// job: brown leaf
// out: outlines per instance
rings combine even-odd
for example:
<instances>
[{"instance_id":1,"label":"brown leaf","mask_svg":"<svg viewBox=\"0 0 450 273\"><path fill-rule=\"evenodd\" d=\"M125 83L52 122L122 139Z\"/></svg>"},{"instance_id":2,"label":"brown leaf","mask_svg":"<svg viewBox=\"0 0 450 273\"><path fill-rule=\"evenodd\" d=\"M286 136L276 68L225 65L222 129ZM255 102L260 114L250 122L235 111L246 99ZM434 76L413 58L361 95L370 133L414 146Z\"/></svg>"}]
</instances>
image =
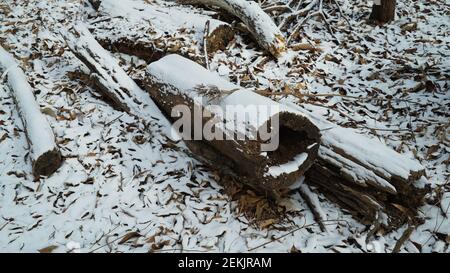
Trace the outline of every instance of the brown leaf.
<instances>
[{"instance_id":1,"label":"brown leaf","mask_svg":"<svg viewBox=\"0 0 450 273\"><path fill-rule=\"evenodd\" d=\"M434 159L435 157L434 153L436 153L438 151L439 147L439 145L437 144L430 146L427 151L427 159Z\"/></svg>"},{"instance_id":2,"label":"brown leaf","mask_svg":"<svg viewBox=\"0 0 450 273\"><path fill-rule=\"evenodd\" d=\"M40 253L52 253L54 249L55 250L57 247L58 249L58 246L52 245L38 250Z\"/></svg>"},{"instance_id":3,"label":"brown leaf","mask_svg":"<svg viewBox=\"0 0 450 273\"><path fill-rule=\"evenodd\" d=\"M57 118L57 115L54 110L48 107L41 109L41 112L52 117Z\"/></svg>"},{"instance_id":4,"label":"brown leaf","mask_svg":"<svg viewBox=\"0 0 450 273\"><path fill-rule=\"evenodd\" d=\"M313 52L317 51L321 51L321 49L314 46L308 43L298 43L300 44L296 44L292 45L292 48L294 51L305 50Z\"/></svg>"},{"instance_id":5,"label":"brown leaf","mask_svg":"<svg viewBox=\"0 0 450 273\"><path fill-rule=\"evenodd\" d=\"M262 221L260 224L260 228L263 229L268 227L276 222L276 220L274 219L269 219Z\"/></svg>"},{"instance_id":6,"label":"brown leaf","mask_svg":"<svg viewBox=\"0 0 450 273\"><path fill-rule=\"evenodd\" d=\"M0 138L0 143L4 141L7 137L8 136L7 133L4 133Z\"/></svg>"},{"instance_id":7,"label":"brown leaf","mask_svg":"<svg viewBox=\"0 0 450 273\"><path fill-rule=\"evenodd\" d=\"M401 29L404 31L409 31L407 32L415 31L417 28L417 23L413 22L415 23L408 23L401 26Z\"/></svg>"},{"instance_id":8,"label":"brown leaf","mask_svg":"<svg viewBox=\"0 0 450 273\"><path fill-rule=\"evenodd\" d=\"M121 240L120 240L118 244L123 244L133 238L139 237L141 236L138 232L134 231L132 232L130 232L123 236Z\"/></svg>"},{"instance_id":9,"label":"brown leaf","mask_svg":"<svg viewBox=\"0 0 450 273\"><path fill-rule=\"evenodd\" d=\"M290 250L290 253L301 253L301 250L297 249L293 244Z\"/></svg>"},{"instance_id":10,"label":"brown leaf","mask_svg":"<svg viewBox=\"0 0 450 273\"><path fill-rule=\"evenodd\" d=\"M154 243L156 240L156 235L154 235L150 236L147 240L147 243Z\"/></svg>"}]
</instances>

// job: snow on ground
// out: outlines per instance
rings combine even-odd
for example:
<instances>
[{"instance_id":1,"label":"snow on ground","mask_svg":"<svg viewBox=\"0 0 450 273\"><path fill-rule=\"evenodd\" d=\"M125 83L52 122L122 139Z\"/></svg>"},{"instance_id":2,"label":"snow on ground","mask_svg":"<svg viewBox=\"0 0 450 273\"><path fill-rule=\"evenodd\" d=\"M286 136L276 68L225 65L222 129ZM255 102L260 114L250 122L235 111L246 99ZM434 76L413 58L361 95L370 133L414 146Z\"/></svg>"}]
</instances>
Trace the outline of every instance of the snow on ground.
<instances>
[{"instance_id":1,"label":"snow on ground","mask_svg":"<svg viewBox=\"0 0 450 273\"><path fill-rule=\"evenodd\" d=\"M63 166L51 177L33 182L25 134L4 77L0 77L0 251L111 252L178 252L183 251L272 252L390 252L406 227L390 234L380 234L367 238L370 227L359 224L346 213L318 194L322 214L328 231L322 232L297 190L280 202L290 221L258 229L238 212L238 202L232 201L218 182L219 178L215 172L198 163L185 150L172 147L157 149L152 140L157 138L158 131L147 128L138 120L109 106L89 87L74 79L81 65L66 47L59 32L78 20L93 20L93 9L83 0L38 1L7 0L0 3L0 44L19 59L35 91L35 96L53 129L64 157ZM450 231L449 134L450 21L447 1L422 1L398 2L397 20L384 27L368 25L365 19L369 16L371 3L363 0L338 0L351 26L337 13L335 5L326 2L323 7L330 15L330 24L334 29L333 36L320 18L311 18L305 24L299 38L292 39L291 44L308 44L317 49L295 51L291 48L278 62L263 54L245 33L237 33L236 38L225 51L216 53L209 68L237 84L275 92L299 89L296 97L286 98L325 115L330 120L382 141L398 151L419 159L427 168L428 181L435 189L421 212L427 221L416 229L401 250L408 252L449 252ZM292 30L292 24L283 32L288 36ZM117 55L136 64L138 60ZM268 0L261 5L268 6L276 1ZM130 62L123 60L124 67L128 70ZM274 19L284 16L271 12ZM302 187L301 181L292 188Z\"/></svg>"}]
</instances>

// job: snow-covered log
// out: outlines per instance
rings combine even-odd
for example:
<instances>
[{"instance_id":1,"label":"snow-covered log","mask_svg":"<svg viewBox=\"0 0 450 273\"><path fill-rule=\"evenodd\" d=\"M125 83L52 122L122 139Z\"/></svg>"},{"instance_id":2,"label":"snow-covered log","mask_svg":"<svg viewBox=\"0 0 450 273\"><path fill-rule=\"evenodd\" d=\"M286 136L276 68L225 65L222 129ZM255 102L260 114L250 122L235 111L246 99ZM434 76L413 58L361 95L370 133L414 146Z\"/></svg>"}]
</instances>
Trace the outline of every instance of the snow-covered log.
<instances>
[{"instance_id":1,"label":"snow-covered log","mask_svg":"<svg viewBox=\"0 0 450 273\"><path fill-rule=\"evenodd\" d=\"M144 84L153 99L167 114L172 116L181 112L183 117L174 122L175 126L182 118L191 122L189 127L183 126L182 134L188 147L198 156L217 167L226 167L237 175L242 182L270 193L277 189L288 186L302 176L315 160L319 143L320 134L316 126L303 114L295 112L272 100L257 94L251 90L242 88L223 79L216 74L207 70L198 64L181 56L173 54L165 57L149 65L146 70L147 76ZM266 131L272 133L270 138L260 134L265 125L272 129ZM207 132L208 125L212 128L213 134L208 136ZM279 143L275 145L278 137ZM180 115L175 115L174 120Z\"/></svg>"},{"instance_id":2,"label":"snow-covered log","mask_svg":"<svg viewBox=\"0 0 450 273\"><path fill-rule=\"evenodd\" d=\"M158 6L138 0L123 0L119 1L113 0L98 0L98 12L110 18L121 18L113 29L114 34L113 37L99 37L100 43L109 50L116 50L120 52L137 56L147 61L155 61L167 53L188 54L184 50L193 43L201 45L210 54L225 49L228 44L234 37L234 32L232 28L229 24L202 14L196 14L184 7L172 6ZM134 25L135 23L139 25L148 24L145 35L155 36L155 39L143 39L142 34L137 33L137 38L128 25Z\"/></svg>"},{"instance_id":3,"label":"snow-covered log","mask_svg":"<svg viewBox=\"0 0 450 273\"><path fill-rule=\"evenodd\" d=\"M283 54L286 50L285 38L282 33L272 20L269 15L265 13L259 5L255 1L237 0L177 0L181 3L186 4L200 4L202 5L218 7L237 17L245 24L255 40L261 47L269 52L274 56L277 57Z\"/></svg>"},{"instance_id":4,"label":"snow-covered log","mask_svg":"<svg viewBox=\"0 0 450 273\"><path fill-rule=\"evenodd\" d=\"M68 46L74 54L81 62L87 66L90 71L90 77L101 93L111 101L115 106L121 110L150 122L154 120L161 122L166 122L167 129L170 129L170 124L145 91L140 88L126 73L120 66L116 59L97 42L94 37L83 23L76 23L70 31L64 31L63 34Z\"/></svg>"},{"instance_id":5,"label":"snow-covered log","mask_svg":"<svg viewBox=\"0 0 450 273\"><path fill-rule=\"evenodd\" d=\"M313 122L321 129L321 142L316 163L306 172L306 182L315 186L330 199L341 205L363 222L372 223L380 220L384 226L392 228L398 227L410 220L416 220L418 209L423 204L425 194L430 191L424 184L425 169L420 163L393 150L375 139L371 139L356 133L352 130L335 125L314 112L309 112L289 102L289 106L310 117Z\"/></svg>"},{"instance_id":6,"label":"snow-covered log","mask_svg":"<svg viewBox=\"0 0 450 273\"><path fill-rule=\"evenodd\" d=\"M33 91L27 80L26 76L19 66L14 57L0 46L0 67L3 74L7 76L9 86L11 90L21 118L23 123L30 149L30 155L32 163L32 168L33 174L36 178L42 175L48 176L54 173L61 165L62 159L59 149L55 142L55 137L51 128L47 120L41 112L39 104L36 102Z\"/></svg>"}]
</instances>

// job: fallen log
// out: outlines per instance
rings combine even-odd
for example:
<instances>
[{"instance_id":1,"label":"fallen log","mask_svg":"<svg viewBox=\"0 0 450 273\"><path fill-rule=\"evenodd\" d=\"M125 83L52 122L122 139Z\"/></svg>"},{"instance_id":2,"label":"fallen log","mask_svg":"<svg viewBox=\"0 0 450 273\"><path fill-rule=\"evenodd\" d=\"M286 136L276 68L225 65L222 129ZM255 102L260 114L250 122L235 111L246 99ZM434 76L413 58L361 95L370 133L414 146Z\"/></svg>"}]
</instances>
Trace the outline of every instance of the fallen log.
<instances>
[{"instance_id":1,"label":"fallen log","mask_svg":"<svg viewBox=\"0 0 450 273\"><path fill-rule=\"evenodd\" d=\"M104 28L108 31L98 31L96 37L100 42L107 49L137 56L149 62L154 61L169 53L177 53L191 58L196 57L199 61L205 57L193 56L193 46L200 45L210 54L219 50L223 50L234 37L234 32L230 25L202 14L195 14L186 8L171 6L150 4L143 1L137 1L123 0L119 1L111 0L97 0L99 14L110 17L115 27L111 30L111 21L105 22L99 19L99 24L95 23L94 31ZM196 55L202 55L202 50L196 49ZM141 29L144 24L145 29L133 31L136 27Z\"/></svg>"},{"instance_id":2,"label":"fallen log","mask_svg":"<svg viewBox=\"0 0 450 273\"><path fill-rule=\"evenodd\" d=\"M265 13L259 5L255 1L237 0L178 0L178 2L185 4L197 4L218 7L237 17L245 24L255 40L262 48L266 50L274 56L278 57L286 51L285 39L282 33L272 20L269 15Z\"/></svg>"},{"instance_id":3,"label":"fallen log","mask_svg":"<svg viewBox=\"0 0 450 273\"><path fill-rule=\"evenodd\" d=\"M39 104L36 102L33 91L27 80L25 75L12 55L11 55L0 46L0 67L3 74L7 76L8 84L10 88L26 133L27 140L29 144L33 175L37 178L42 175L47 176L51 175L58 169L61 164L62 160L61 154L58 147L55 142L55 137L51 128L47 120L41 112Z\"/></svg>"},{"instance_id":4,"label":"fallen log","mask_svg":"<svg viewBox=\"0 0 450 273\"><path fill-rule=\"evenodd\" d=\"M147 66L147 75L144 81L144 86L158 106L175 121L174 115L182 112L184 121L182 136L191 151L205 161L230 170L238 176L242 182L270 194L277 190L288 186L302 176L315 160L320 136L318 129L306 116L300 113L291 111L287 108L250 90L241 88L223 79L194 62L178 55L169 55ZM270 129L270 139L263 137L260 133L265 126ZM207 134L203 135L208 125L213 129L212 136ZM279 138L278 147L271 147L269 142ZM197 134L196 128L200 128L200 134ZM173 123L176 127L180 119ZM178 112L177 108L186 110Z\"/></svg>"},{"instance_id":5,"label":"fallen log","mask_svg":"<svg viewBox=\"0 0 450 273\"><path fill-rule=\"evenodd\" d=\"M169 133L170 124L159 109L151 99L146 92L141 89L127 74L120 66L116 59L97 42L86 26L82 23L76 23L70 30L61 32L68 46L72 52L90 71L90 78L101 94L110 100L115 107L130 114L149 122L156 121L163 123L162 129Z\"/></svg>"},{"instance_id":6,"label":"fallen log","mask_svg":"<svg viewBox=\"0 0 450 273\"><path fill-rule=\"evenodd\" d=\"M418 162L398 153L377 140L368 138L354 132L350 129L340 127L326 120L315 112L310 112L292 103L287 103L288 106L293 108L308 116L318 127L321 131L321 144L316 162L305 174L307 183L314 186L328 198L345 208L357 219L364 223L371 224L379 220L385 230L395 229L408 222L418 222L422 221L417 216L418 210L424 203L424 197L431 190L426 184L424 167Z\"/></svg>"}]
</instances>

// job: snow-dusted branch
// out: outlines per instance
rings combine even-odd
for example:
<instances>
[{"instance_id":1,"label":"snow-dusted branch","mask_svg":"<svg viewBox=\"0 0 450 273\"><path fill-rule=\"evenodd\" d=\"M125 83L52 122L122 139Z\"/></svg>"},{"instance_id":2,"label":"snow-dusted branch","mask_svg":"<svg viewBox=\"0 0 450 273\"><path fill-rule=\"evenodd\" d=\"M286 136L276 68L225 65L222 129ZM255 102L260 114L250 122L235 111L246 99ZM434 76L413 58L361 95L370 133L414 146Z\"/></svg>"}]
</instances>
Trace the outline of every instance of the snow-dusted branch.
<instances>
[{"instance_id":1,"label":"snow-dusted branch","mask_svg":"<svg viewBox=\"0 0 450 273\"><path fill-rule=\"evenodd\" d=\"M47 120L41 112L39 104L36 101L31 86L30 86L24 73L12 55L0 46L0 67L7 76L9 86L12 92L18 111L23 123L30 149L30 154L32 162L33 176L38 177L41 175L48 176L55 172L61 164L62 160L60 152L55 142L55 137L51 128Z\"/></svg>"},{"instance_id":2,"label":"snow-dusted branch","mask_svg":"<svg viewBox=\"0 0 450 273\"><path fill-rule=\"evenodd\" d=\"M237 17L245 24L256 41L261 47L269 52L274 56L277 57L283 54L286 49L285 38L268 14L264 12L258 4L253 1L239 0L177 0L180 2L186 4L198 4L218 7L225 10L231 14Z\"/></svg>"}]
</instances>

